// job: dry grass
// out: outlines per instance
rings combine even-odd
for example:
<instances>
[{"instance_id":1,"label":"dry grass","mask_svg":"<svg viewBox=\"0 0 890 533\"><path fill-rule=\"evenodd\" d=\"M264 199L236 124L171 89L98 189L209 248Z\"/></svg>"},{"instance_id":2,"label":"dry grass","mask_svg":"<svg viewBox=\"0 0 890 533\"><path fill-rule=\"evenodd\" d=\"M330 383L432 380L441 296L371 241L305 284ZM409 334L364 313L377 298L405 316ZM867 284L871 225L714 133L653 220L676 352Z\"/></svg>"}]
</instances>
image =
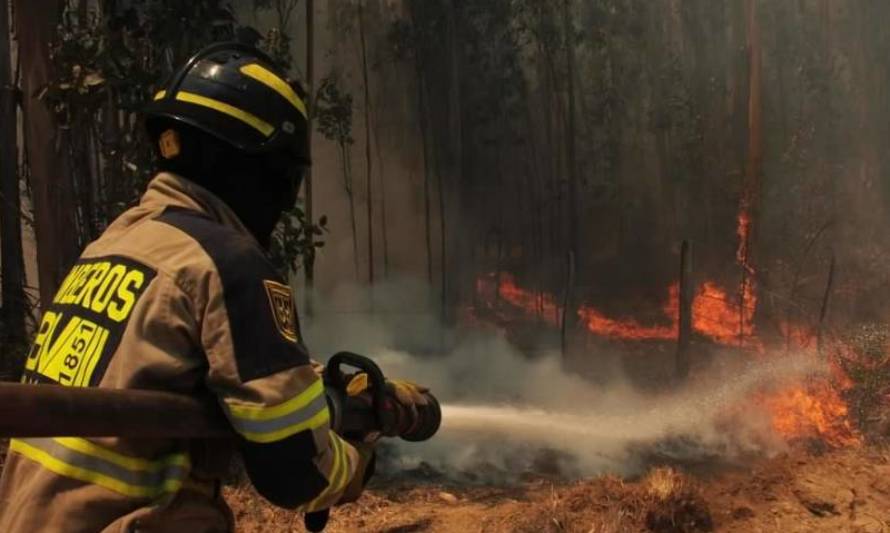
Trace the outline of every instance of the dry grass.
<instances>
[{"instance_id":1,"label":"dry grass","mask_svg":"<svg viewBox=\"0 0 890 533\"><path fill-rule=\"evenodd\" d=\"M645 525L649 530L659 533L683 533L704 532L713 531L713 521L709 507L696 484L684 475L671 468L663 467L652 470L640 485L642 505L645 510Z\"/></svg>"},{"instance_id":2,"label":"dry grass","mask_svg":"<svg viewBox=\"0 0 890 533\"><path fill-rule=\"evenodd\" d=\"M664 502L676 497L688 490L686 478L670 467L661 467L653 470L647 475L643 482L643 486L647 495L659 502Z\"/></svg>"},{"instance_id":3,"label":"dry grass","mask_svg":"<svg viewBox=\"0 0 890 533\"><path fill-rule=\"evenodd\" d=\"M755 464L750 470L727 472L718 477L699 479L685 475L681 470L655 468L636 482L608 476L572 483L554 483L550 480L528 480L520 486L498 487L378 484L356 503L337 508L332 518L329 533L365 532L372 533L622 533L626 532L679 533L704 533L717 529L731 533L748 533L752 531L890 531L890 447L876 447L838 451L816 456L803 449ZM293 513L272 509L249 489L228 488L226 494L239 518L239 532L248 533L302 531L301 518ZM830 504L842 512L814 514L801 495L803 489L814 499Z\"/></svg>"}]
</instances>

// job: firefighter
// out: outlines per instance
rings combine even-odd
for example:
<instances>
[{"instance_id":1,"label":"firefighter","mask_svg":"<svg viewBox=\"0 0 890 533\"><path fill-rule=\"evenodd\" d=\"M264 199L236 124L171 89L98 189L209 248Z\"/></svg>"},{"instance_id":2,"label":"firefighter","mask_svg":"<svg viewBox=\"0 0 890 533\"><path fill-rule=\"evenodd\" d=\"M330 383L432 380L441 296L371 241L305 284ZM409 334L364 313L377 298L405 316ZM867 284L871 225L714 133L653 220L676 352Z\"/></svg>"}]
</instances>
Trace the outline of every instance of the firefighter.
<instances>
[{"instance_id":1,"label":"firefighter","mask_svg":"<svg viewBox=\"0 0 890 533\"><path fill-rule=\"evenodd\" d=\"M158 155L158 171L139 202L113 222L99 239L90 244L62 283L51 305L46 309L24 368L23 382L89 387L152 389L216 398L238 437L230 443L200 441L57 438L13 439L0 482L0 531L7 533L42 531L87 532L157 531L224 532L234 530L233 516L220 494L220 481L238 451L256 491L276 505L322 516L330 506L357 498L373 468L373 453L367 444L347 442L331 431L324 391L303 344L290 290L263 254L280 214L292 207L309 160L306 105L302 91L261 51L241 44L223 43L204 48L173 75L146 108L146 127ZM412 384L398 383L409 399L416 390Z\"/></svg>"}]
</instances>

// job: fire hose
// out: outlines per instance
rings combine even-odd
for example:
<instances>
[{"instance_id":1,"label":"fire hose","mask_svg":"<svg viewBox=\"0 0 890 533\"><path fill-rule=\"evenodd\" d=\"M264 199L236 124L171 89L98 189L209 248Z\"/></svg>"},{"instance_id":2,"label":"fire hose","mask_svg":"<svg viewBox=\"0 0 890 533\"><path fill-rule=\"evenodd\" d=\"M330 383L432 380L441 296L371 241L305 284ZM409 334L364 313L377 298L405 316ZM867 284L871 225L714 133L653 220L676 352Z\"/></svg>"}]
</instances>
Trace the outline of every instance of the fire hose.
<instances>
[{"instance_id":1,"label":"fire hose","mask_svg":"<svg viewBox=\"0 0 890 533\"><path fill-rule=\"evenodd\" d=\"M7 383L0 383L0 437L61 437L190 438L230 438L235 435L217 403L170 392L143 390L130 390ZM411 442L426 441L436 433L441 422L440 406L435 397L425 392L426 405L406 406L386 387L385 377L376 363L367 357L348 352L339 352L330 358L322 375L333 431L347 439L363 441L381 436L398 437ZM367 374L369 387L366 392L357 396L349 396L346 391L349 376L341 371L345 365ZM327 522L327 511L306 514L306 527L311 531L321 531Z\"/></svg>"}]
</instances>

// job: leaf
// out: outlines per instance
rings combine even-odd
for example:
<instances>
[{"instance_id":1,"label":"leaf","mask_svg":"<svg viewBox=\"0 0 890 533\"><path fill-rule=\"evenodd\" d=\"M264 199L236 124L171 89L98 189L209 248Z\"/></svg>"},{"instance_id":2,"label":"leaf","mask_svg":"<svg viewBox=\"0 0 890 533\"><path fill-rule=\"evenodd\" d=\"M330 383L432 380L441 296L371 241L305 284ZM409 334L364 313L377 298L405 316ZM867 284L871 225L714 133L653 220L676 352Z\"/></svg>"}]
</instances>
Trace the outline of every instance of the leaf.
<instances>
[{"instance_id":1,"label":"leaf","mask_svg":"<svg viewBox=\"0 0 890 533\"><path fill-rule=\"evenodd\" d=\"M86 75L83 82L85 86L90 87L99 85L104 84L106 80L102 75L97 72L91 72Z\"/></svg>"}]
</instances>

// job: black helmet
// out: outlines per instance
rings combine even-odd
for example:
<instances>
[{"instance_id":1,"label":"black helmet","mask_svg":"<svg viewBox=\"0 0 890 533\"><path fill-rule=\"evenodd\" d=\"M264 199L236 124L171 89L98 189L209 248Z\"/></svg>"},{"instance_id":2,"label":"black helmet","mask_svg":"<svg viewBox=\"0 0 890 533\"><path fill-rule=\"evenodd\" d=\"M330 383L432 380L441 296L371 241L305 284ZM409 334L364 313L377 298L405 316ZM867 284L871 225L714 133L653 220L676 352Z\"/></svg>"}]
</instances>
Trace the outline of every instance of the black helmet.
<instances>
[{"instance_id":1,"label":"black helmet","mask_svg":"<svg viewBox=\"0 0 890 533\"><path fill-rule=\"evenodd\" d=\"M153 139L157 140L164 128L164 119L185 123L223 141L248 154L284 153L306 166L310 162L307 131L308 123L304 92L297 83L287 80L286 74L264 53L252 46L233 42L212 44L193 55L168 81L145 108L146 126Z\"/></svg>"}]
</instances>

